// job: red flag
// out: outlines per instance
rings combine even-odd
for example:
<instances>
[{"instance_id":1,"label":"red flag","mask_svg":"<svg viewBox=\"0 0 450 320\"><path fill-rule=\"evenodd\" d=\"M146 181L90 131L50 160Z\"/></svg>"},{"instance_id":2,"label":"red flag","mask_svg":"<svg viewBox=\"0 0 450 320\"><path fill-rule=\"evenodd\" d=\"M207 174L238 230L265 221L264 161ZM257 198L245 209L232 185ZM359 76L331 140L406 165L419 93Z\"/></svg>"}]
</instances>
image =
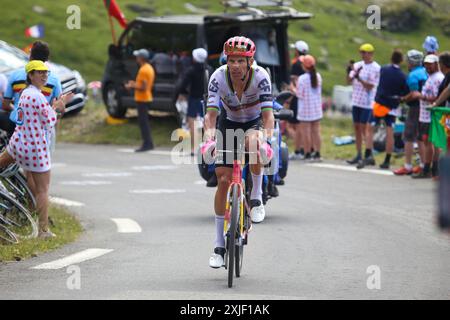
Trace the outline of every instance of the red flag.
<instances>
[{"instance_id":1,"label":"red flag","mask_svg":"<svg viewBox=\"0 0 450 320\"><path fill-rule=\"evenodd\" d=\"M31 48L32 50L33 43L30 44L21 50L23 50L28 56L31 52Z\"/></svg>"},{"instance_id":2,"label":"red flag","mask_svg":"<svg viewBox=\"0 0 450 320\"><path fill-rule=\"evenodd\" d=\"M120 10L120 9L115 0L104 0L105 7L107 8L109 15L115 17L123 28L126 28L127 26L127 22L124 15Z\"/></svg>"}]
</instances>

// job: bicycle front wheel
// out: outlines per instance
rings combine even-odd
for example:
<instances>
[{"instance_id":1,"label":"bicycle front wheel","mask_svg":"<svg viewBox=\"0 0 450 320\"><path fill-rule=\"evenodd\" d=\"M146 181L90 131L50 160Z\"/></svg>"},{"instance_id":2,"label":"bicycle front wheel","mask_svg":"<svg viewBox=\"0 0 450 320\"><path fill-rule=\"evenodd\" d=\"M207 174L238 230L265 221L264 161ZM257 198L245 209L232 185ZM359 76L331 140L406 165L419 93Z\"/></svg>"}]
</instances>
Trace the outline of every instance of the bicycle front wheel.
<instances>
[{"instance_id":1,"label":"bicycle front wheel","mask_svg":"<svg viewBox=\"0 0 450 320\"><path fill-rule=\"evenodd\" d=\"M232 201L230 211L231 212L230 217L230 225L228 235L227 251L228 263L228 287L231 288L233 284L234 271L235 263L235 255L236 251L235 251L237 240L238 234L237 230L239 214L239 196L238 192L239 190L238 185L234 185L232 191Z\"/></svg>"},{"instance_id":2,"label":"bicycle front wheel","mask_svg":"<svg viewBox=\"0 0 450 320\"><path fill-rule=\"evenodd\" d=\"M27 184L26 178L19 172L14 175L8 178L4 178L4 184L7 189L15 195L18 201L22 204L28 209L32 211L37 207L36 201L34 196Z\"/></svg>"},{"instance_id":3,"label":"bicycle front wheel","mask_svg":"<svg viewBox=\"0 0 450 320\"><path fill-rule=\"evenodd\" d=\"M16 235L20 239L28 239L37 237L38 233L38 228L36 222L33 218L28 210L16 200L13 196L6 192L0 190L0 211L1 219L8 225L8 229Z\"/></svg>"},{"instance_id":4,"label":"bicycle front wheel","mask_svg":"<svg viewBox=\"0 0 450 320\"><path fill-rule=\"evenodd\" d=\"M236 273L236 277L240 277L241 272L243 263L243 253L244 249L243 244L236 244L235 249L235 263Z\"/></svg>"}]
</instances>

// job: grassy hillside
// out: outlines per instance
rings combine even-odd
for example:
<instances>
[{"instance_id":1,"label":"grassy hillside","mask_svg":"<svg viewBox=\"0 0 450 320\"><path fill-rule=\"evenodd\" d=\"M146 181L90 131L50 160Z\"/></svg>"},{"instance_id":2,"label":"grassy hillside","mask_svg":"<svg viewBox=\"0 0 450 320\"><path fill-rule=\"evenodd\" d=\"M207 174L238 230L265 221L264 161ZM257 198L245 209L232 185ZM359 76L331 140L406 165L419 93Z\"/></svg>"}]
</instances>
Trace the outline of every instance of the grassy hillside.
<instances>
[{"instance_id":1,"label":"grassy hillside","mask_svg":"<svg viewBox=\"0 0 450 320\"><path fill-rule=\"evenodd\" d=\"M448 0L417 0L375 1L388 7L394 4L413 6L420 12L421 20L417 30L406 32L371 31L366 28L366 19L363 14L368 4L367 0L294 0L294 8L312 13L316 16L311 20L292 23L289 30L290 40L302 39L308 41L314 54L320 59L320 70L324 79L325 92L329 94L333 85L343 83L345 66L349 59L359 59L357 50L360 41L370 41L377 47L376 59L382 64L387 63L392 47L398 47L403 49L416 48L420 49L425 35L432 34L437 36L443 49L450 49L450 40L438 27L437 18L447 20L450 12ZM107 57L107 47L111 40L108 19L102 0L22 0L19 6L14 0L2 0L2 19L0 19L0 38L22 48L34 41L24 36L24 28L42 22L46 28L44 40L50 43L52 52L52 60L79 70L89 81L101 78ZM190 13L184 6L184 1L168 0L117 0L127 19L131 20L138 15L159 15L177 13ZM77 4L81 10L81 30L68 30L66 26L67 6ZM191 0L190 3L213 12L220 12L222 8L219 1ZM132 5L137 5L149 11L134 12ZM44 13L36 13L31 9L36 5L44 9ZM114 21L116 32L120 34L120 26Z\"/></svg>"}]
</instances>

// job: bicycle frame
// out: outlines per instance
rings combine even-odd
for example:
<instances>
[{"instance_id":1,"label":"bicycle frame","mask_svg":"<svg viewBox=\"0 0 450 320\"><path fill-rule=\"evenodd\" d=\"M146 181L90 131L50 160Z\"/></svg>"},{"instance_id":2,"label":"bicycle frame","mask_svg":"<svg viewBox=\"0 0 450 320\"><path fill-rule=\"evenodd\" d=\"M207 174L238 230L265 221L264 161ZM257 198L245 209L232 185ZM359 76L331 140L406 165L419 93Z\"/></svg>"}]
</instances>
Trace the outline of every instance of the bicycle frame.
<instances>
[{"instance_id":1,"label":"bicycle frame","mask_svg":"<svg viewBox=\"0 0 450 320\"><path fill-rule=\"evenodd\" d=\"M224 236L228 231L228 229L231 217L230 208L231 208L232 192L234 186L238 186L237 187L239 193L238 197L239 201L239 208L240 236L239 241L243 241L247 235L244 232L244 206L246 207L248 213L248 206L247 202L245 198L245 186L242 178L242 174L241 163L237 160L233 160L233 171L232 180L228 188L224 220Z\"/></svg>"}]
</instances>

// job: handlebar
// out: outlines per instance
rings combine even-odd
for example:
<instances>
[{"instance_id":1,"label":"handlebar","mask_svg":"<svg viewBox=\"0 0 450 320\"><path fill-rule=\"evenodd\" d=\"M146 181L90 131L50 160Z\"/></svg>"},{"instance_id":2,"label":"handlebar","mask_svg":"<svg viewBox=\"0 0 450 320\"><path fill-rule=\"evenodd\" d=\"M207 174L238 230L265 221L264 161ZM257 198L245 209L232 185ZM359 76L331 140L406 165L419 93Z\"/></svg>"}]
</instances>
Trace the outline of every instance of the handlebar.
<instances>
[{"instance_id":1,"label":"handlebar","mask_svg":"<svg viewBox=\"0 0 450 320\"><path fill-rule=\"evenodd\" d=\"M284 120L289 120L293 118L294 117L294 113L292 110L288 109L283 109L276 111L274 109L274 115L275 119Z\"/></svg>"}]
</instances>

